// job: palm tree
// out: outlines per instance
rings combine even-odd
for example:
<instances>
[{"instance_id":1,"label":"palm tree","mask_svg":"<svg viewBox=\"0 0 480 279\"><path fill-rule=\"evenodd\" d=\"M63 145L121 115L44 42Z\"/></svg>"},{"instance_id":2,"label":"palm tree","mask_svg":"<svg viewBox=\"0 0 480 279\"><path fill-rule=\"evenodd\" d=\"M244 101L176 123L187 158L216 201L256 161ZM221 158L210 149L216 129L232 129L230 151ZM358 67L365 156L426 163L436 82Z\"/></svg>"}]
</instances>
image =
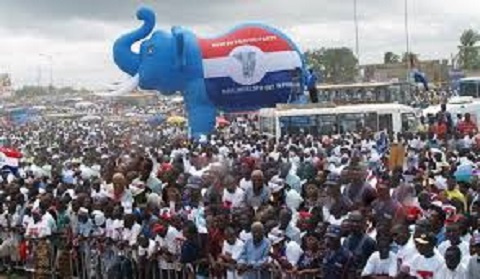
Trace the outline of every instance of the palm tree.
<instances>
[{"instance_id":1,"label":"palm tree","mask_svg":"<svg viewBox=\"0 0 480 279\"><path fill-rule=\"evenodd\" d=\"M459 55L459 61L461 65L464 69L473 69L477 67L479 63L479 55L478 48L476 45L480 40L480 33L472 29L468 29L463 32L460 38Z\"/></svg>"}]
</instances>

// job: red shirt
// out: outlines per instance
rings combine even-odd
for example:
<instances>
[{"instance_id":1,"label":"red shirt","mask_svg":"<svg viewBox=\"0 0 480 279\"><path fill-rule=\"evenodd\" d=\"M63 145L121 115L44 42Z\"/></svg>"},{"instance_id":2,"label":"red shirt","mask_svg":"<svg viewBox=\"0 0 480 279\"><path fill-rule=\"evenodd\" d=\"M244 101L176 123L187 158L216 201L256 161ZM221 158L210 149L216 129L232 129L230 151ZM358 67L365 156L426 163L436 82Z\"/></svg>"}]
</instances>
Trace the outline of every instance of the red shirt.
<instances>
[{"instance_id":1,"label":"red shirt","mask_svg":"<svg viewBox=\"0 0 480 279\"><path fill-rule=\"evenodd\" d=\"M447 125L444 123L439 123L434 126L434 132L437 136L438 138L443 139L444 139L447 132Z\"/></svg>"},{"instance_id":2,"label":"red shirt","mask_svg":"<svg viewBox=\"0 0 480 279\"><path fill-rule=\"evenodd\" d=\"M457 128L459 132L463 135L467 135L473 132L474 133L478 132L477 131L477 127L475 123L471 121L462 121L458 123Z\"/></svg>"}]
</instances>

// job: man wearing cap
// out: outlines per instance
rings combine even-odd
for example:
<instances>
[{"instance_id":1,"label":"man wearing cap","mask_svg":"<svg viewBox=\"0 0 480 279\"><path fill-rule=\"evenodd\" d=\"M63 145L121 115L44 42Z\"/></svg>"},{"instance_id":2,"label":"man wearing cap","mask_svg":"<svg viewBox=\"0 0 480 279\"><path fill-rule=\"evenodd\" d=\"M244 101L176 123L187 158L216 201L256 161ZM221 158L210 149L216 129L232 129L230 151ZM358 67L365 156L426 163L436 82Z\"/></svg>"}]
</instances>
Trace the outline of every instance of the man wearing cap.
<instances>
[{"instance_id":1,"label":"man wearing cap","mask_svg":"<svg viewBox=\"0 0 480 279\"><path fill-rule=\"evenodd\" d=\"M433 279L440 275L440 271L444 263L443 257L434 251L436 240L435 234L430 232L426 232L421 234L415 238L415 244L417 249L419 253L411 260L409 270L400 269L400 273L408 273L415 278L424 279Z\"/></svg>"},{"instance_id":2,"label":"man wearing cap","mask_svg":"<svg viewBox=\"0 0 480 279\"><path fill-rule=\"evenodd\" d=\"M341 228L335 225L330 225L327 229L325 236L325 245L327 249L323 262L322 266L324 279L351 279L356 278L355 267L352 254L345 248L341 244L341 239L342 235Z\"/></svg>"}]
</instances>

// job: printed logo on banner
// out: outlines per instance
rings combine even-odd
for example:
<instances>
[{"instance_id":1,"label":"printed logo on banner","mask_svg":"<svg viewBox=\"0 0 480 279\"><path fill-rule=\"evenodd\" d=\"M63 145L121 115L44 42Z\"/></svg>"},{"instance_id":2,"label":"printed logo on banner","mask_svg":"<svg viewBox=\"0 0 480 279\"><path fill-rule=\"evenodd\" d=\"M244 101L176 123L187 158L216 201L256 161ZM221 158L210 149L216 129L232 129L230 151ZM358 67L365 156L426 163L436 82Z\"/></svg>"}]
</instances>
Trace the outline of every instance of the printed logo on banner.
<instances>
[{"instance_id":1,"label":"printed logo on banner","mask_svg":"<svg viewBox=\"0 0 480 279\"><path fill-rule=\"evenodd\" d=\"M256 61L255 58L256 53L253 51L246 51L244 52L240 52L233 55L242 65L242 69L243 77L246 78L252 78L255 70Z\"/></svg>"},{"instance_id":2,"label":"printed logo on banner","mask_svg":"<svg viewBox=\"0 0 480 279\"><path fill-rule=\"evenodd\" d=\"M236 30L222 37L211 39L200 39L199 42L202 52L204 76L207 90L210 100L217 106L228 111L249 108L258 108L277 103L287 102L293 91L299 86L297 77L301 72L302 65L301 56L288 41L272 30L260 27L244 27Z\"/></svg>"}]
</instances>

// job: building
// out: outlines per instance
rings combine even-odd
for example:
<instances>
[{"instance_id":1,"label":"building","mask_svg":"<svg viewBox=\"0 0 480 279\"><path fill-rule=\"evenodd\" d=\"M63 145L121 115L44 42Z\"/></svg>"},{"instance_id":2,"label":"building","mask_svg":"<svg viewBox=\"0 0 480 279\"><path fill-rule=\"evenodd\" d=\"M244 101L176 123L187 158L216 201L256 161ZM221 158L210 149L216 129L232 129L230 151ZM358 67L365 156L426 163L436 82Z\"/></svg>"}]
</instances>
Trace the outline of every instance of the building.
<instances>
[{"instance_id":1,"label":"building","mask_svg":"<svg viewBox=\"0 0 480 279\"><path fill-rule=\"evenodd\" d=\"M4 98L8 98L13 96L13 91L11 79L9 74L5 73L1 74L0 72L0 99Z\"/></svg>"},{"instance_id":2,"label":"building","mask_svg":"<svg viewBox=\"0 0 480 279\"><path fill-rule=\"evenodd\" d=\"M388 82L393 80L398 81L405 81L407 77L408 71L406 63L394 63L390 64L372 64L360 66L360 68L363 73L363 80L366 82ZM416 62L416 68L425 73L429 82L438 85L449 83L449 71L451 67L447 59L444 60L436 60L420 61Z\"/></svg>"}]
</instances>

